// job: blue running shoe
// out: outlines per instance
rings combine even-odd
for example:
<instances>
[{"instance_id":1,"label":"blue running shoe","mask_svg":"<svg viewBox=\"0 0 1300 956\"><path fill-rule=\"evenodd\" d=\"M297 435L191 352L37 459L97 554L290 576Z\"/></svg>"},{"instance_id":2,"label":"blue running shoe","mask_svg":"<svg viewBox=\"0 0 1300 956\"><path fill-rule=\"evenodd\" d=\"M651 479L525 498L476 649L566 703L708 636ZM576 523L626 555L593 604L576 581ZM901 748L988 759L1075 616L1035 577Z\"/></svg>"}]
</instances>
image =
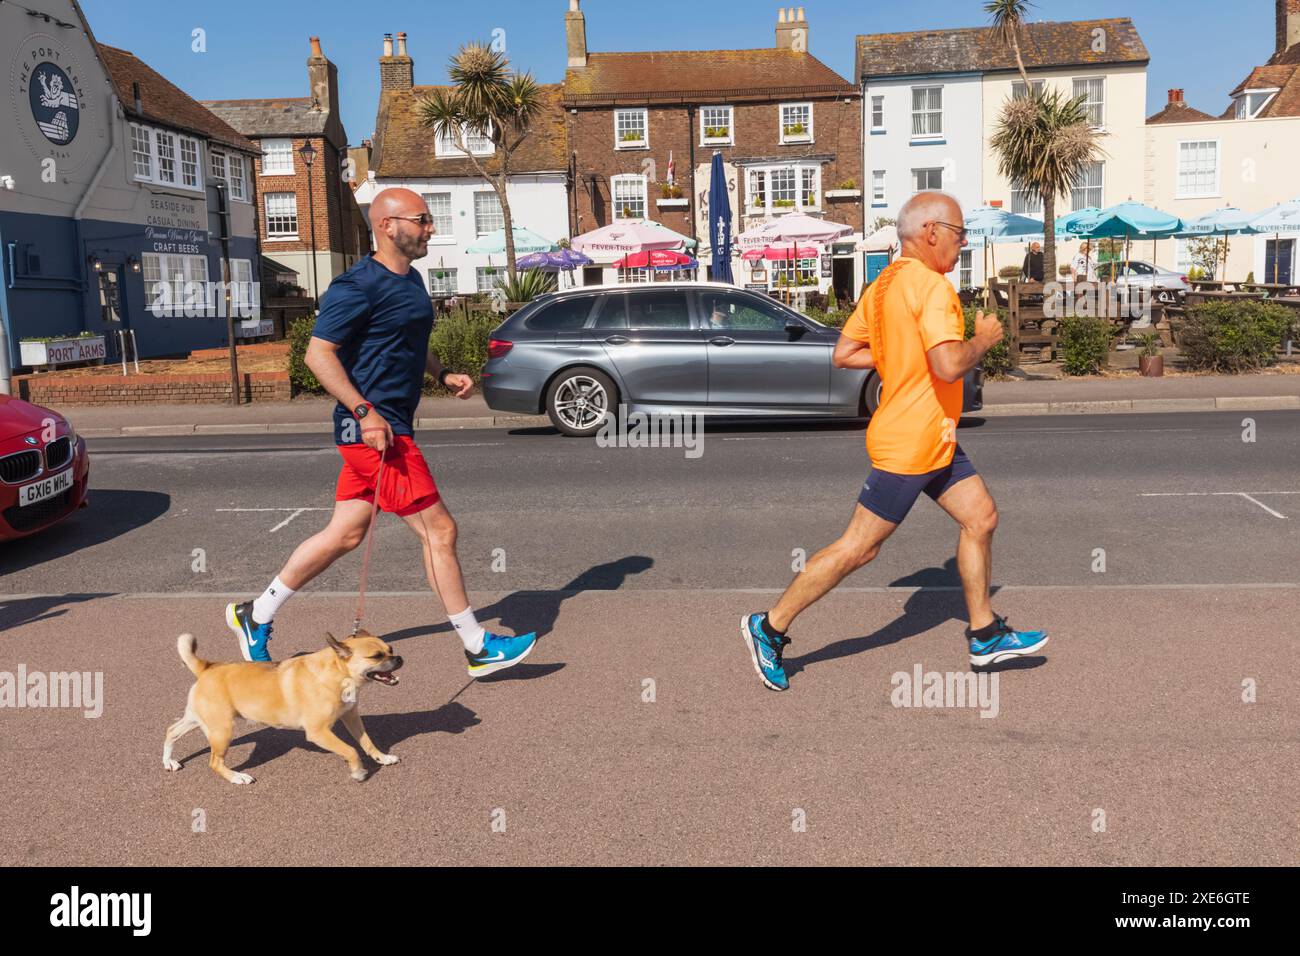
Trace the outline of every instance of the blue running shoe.
<instances>
[{"instance_id":1,"label":"blue running shoe","mask_svg":"<svg viewBox=\"0 0 1300 956\"><path fill-rule=\"evenodd\" d=\"M973 666L985 666L1016 657L1028 655L1042 648L1048 642L1048 634L1043 631L1015 631L1004 618L995 615L996 628L993 635L983 640L970 639L970 661Z\"/></svg>"},{"instance_id":2,"label":"blue running shoe","mask_svg":"<svg viewBox=\"0 0 1300 956\"><path fill-rule=\"evenodd\" d=\"M526 658L536 644L537 637L534 631L520 636L499 635L486 632L483 648L477 655L465 650L468 676L475 678L486 676L514 665Z\"/></svg>"},{"instance_id":3,"label":"blue running shoe","mask_svg":"<svg viewBox=\"0 0 1300 956\"><path fill-rule=\"evenodd\" d=\"M762 622L763 615L755 613L741 617L741 632L749 650L754 667L764 685L773 690L782 691L788 689L789 683L782 664L783 648L791 642L787 637L776 638L771 636L763 629Z\"/></svg>"},{"instance_id":4,"label":"blue running shoe","mask_svg":"<svg viewBox=\"0 0 1300 956\"><path fill-rule=\"evenodd\" d=\"M272 637L272 623L259 624L254 621L252 615L253 601L240 604L229 603L226 608L226 622L238 638L241 652L246 661L267 662L272 661L267 648L267 643Z\"/></svg>"}]
</instances>

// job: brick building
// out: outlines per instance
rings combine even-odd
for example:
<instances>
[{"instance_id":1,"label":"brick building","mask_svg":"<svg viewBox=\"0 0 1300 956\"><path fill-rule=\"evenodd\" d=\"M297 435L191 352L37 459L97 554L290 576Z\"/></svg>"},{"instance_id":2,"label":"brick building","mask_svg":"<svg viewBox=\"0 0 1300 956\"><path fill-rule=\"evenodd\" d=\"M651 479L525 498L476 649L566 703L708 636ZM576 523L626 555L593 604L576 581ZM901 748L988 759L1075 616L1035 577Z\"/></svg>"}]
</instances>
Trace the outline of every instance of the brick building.
<instances>
[{"instance_id":1,"label":"brick building","mask_svg":"<svg viewBox=\"0 0 1300 956\"><path fill-rule=\"evenodd\" d=\"M699 241L700 264L708 270L712 256L706 224L712 154L722 154L737 234L784 213L797 211L850 225L859 234L863 226L861 97L858 88L809 53L809 28L802 9L780 10L772 49L606 53L587 51L585 17L577 0L572 0L565 18L568 58L563 98L571 155L570 231L578 235L623 218L649 218ZM836 256L834 285L847 294L859 285L851 239L823 251ZM816 274L823 289L832 283L814 260L802 260L799 269ZM753 279L749 265L733 259L734 279L742 284ZM775 270L768 268L762 281L774 282Z\"/></svg>"},{"instance_id":2,"label":"brick building","mask_svg":"<svg viewBox=\"0 0 1300 956\"><path fill-rule=\"evenodd\" d=\"M299 274L298 283L314 298L323 293L333 278L370 250L369 228L348 183L353 175L348 159L347 135L340 118L337 67L323 55L318 37L312 37L307 69L310 93L309 97L206 101L204 105L261 148L256 163L259 229L263 256ZM301 151L308 143L315 152L309 167Z\"/></svg>"},{"instance_id":3,"label":"brick building","mask_svg":"<svg viewBox=\"0 0 1300 956\"><path fill-rule=\"evenodd\" d=\"M352 152L355 168L366 173L355 194L364 209L383 188L408 187L423 197L435 222L427 255L413 263L432 295L447 297L492 290L505 275L505 255L478 251L480 242L504 227L503 211L497 192L478 170L476 159L492 175L500 169L500 154L492 138L467 131L466 144L475 158L465 155L451 137L442 137L422 124L421 103L442 86L415 84L414 60L408 51L406 32L397 33L395 49L392 34L385 34L379 65L381 87L373 141ZM514 230L527 229L553 243L568 237L566 153L559 84L539 84L543 107L511 157L506 189Z\"/></svg>"}]
</instances>

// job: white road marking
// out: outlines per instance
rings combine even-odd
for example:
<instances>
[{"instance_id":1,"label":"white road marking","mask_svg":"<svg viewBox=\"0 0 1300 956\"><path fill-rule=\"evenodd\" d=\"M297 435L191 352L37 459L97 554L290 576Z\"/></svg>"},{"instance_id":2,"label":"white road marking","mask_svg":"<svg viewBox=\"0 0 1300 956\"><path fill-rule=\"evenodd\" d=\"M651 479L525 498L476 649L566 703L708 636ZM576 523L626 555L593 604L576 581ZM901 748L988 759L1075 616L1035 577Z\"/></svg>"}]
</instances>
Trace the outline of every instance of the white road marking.
<instances>
[{"instance_id":1,"label":"white road marking","mask_svg":"<svg viewBox=\"0 0 1300 956\"><path fill-rule=\"evenodd\" d=\"M282 512L287 511L291 513L287 518L270 528L268 533L273 533L283 528L301 514L307 511L332 511L332 508L318 507L300 507L298 508L216 508L216 512L252 512L256 513L273 512Z\"/></svg>"},{"instance_id":2,"label":"white road marking","mask_svg":"<svg viewBox=\"0 0 1300 956\"><path fill-rule=\"evenodd\" d=\"M1289 490L1285 491L1224 492L1185 492L1139 493L1140 497L1186 497L1209 496L1234 496L1243 498L1253 503L1277 518L1287 520L1287 516L1269 507L1258 500L1254 495L1285 495L1300 494L1300 491Z\"/></svg>"}]
</instances>

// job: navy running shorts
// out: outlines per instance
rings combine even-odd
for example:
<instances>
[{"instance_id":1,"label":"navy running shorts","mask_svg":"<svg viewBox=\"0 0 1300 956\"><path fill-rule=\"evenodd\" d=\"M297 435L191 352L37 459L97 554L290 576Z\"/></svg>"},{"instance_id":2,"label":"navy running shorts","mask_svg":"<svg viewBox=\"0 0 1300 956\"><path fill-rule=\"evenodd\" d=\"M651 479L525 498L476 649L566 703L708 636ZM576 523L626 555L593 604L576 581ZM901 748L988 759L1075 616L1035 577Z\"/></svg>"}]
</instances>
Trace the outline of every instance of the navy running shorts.
<instances>
[{"instance_id":1,"label":"navy running shorts","mask_svg":"<svg viewBox=\"0 0 1300 956\"><path fill-rule=\"evenodd\" d=\"M954 484L977 473L972 463L958 444L950 464L942 469L915 475L897 474L873 468L865 482L858 500L861 505L884 520L897 524L903 521L922 492L936 501Z\"/></svg>"}]
</instances>

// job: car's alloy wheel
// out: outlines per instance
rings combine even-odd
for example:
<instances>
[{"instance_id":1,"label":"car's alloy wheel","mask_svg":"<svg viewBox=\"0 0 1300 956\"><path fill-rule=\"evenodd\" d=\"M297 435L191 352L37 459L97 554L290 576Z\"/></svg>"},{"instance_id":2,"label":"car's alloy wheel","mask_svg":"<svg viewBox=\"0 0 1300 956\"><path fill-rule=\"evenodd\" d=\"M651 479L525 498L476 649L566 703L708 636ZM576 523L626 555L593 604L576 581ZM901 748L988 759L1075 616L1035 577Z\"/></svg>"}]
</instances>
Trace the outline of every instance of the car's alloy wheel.
<instances>
[{"instance_id":1,"label":"car's alloy wheel","mask_svg":"<svg viewBox=\"0 0 1300 956\"><path fill-rule=\"evenodd\" d=\"M594 434L610 411L613 385L607 377L593 370L562 376L550 388L547 403L547 410L552 422L560 431L572 436L588 436Z\"/></svg>"}]
</instances>

